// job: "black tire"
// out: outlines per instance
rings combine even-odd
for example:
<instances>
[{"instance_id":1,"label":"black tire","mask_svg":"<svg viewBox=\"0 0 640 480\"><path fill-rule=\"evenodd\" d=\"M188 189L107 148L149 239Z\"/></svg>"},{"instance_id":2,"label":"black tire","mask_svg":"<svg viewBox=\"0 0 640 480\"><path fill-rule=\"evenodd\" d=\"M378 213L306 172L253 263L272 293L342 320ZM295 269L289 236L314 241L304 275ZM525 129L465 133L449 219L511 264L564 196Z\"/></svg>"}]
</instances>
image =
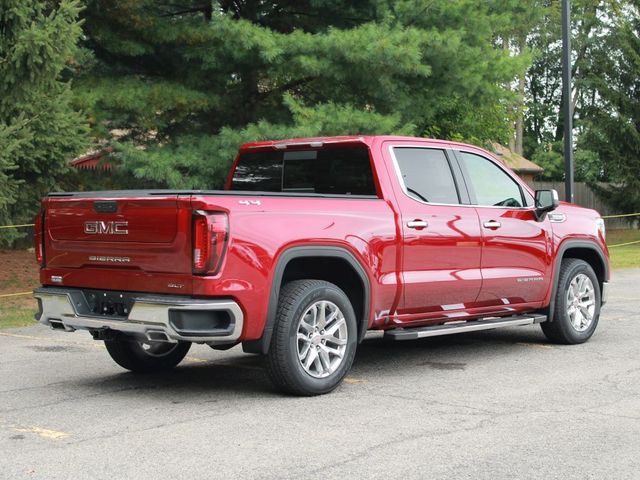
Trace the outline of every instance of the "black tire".
<instances>
[{"instance_id":1,"label":"black tire","mask_svg":"<svg viewBox=\"0 0 640 480\"><path fill-rule=\"evenodd\" d=\"M349 299L341 289L329 282L318 280L298 280L286 284L280 291L276 320L267 359L267 367L269 375L276 387L284 392L302 396L310 396L324 394L334 390L341 382L351 367L357 347L357 327L355 314ZM299 345L298 332L304 313L322 301L331 303L339 309L343 316L346 324L346 342L343 356L333 372L322 378L316 378L306 371L299 357ZM316 345L317 349L323 348ZM320 363L320 357L316 354Z\"/></svg>"},{"instance_id":2,"label":"black tire","mask_svg":"<svg viewBox=\"0 0 640 480\"><path fill-rule=\"evenodd\" d=\"M117 364L126 369L136 373L150 373L168 370L179 364L187 354L191 346L191 342L178 342L177 344L160 342L155 342L151 344L137 341L134 339L122 338L111 340L104 341L107 350L111 357Z\"/></svg>"},{"instance_id":3,"label":"black tire","mask_svg":"<svg viewBox=\"0 0 640 480\"><path fill-rule=\"evenodd\" d=\"M586 342L593 335L598 323L601 304L601 295L599 282L591 266L583 260L577 259L564 259L561 264L557 291L555 295L555 302L553 316L553 321L540 323L542 330L547 338L554 343L569 344L578 344ZM595 299L595 306L591 322L584 331L577 330L572 324L568 310L568 295L571 282L580 274L587 276L592 283Z\"/></svg>"}]
</instances>

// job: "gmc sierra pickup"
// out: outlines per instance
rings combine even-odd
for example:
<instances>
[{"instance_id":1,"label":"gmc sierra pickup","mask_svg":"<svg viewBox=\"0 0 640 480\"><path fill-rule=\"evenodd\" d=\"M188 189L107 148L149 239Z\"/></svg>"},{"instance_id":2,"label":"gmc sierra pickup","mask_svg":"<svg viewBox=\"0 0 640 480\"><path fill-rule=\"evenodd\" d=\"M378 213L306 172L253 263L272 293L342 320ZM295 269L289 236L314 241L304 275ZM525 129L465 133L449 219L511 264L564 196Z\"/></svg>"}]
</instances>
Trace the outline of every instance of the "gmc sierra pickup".
<instances>
[{"instance_id":1,"label":"gmc sierra pickup","mask_svg":"<svg viewBox=\"0 0 640 480\"><path fill-rule=\"evenodd\" d=\"M52 193L44 199L36 223L35 243L42 287L35 290L41 324L65 331L88 330L96 340L103 340L110 355L123 368L136 372L151 372L176 367L194 342L224 350L241 343L245 352L264 355L270 376L279 389L302 396L331 392L349 371L358 345L370 329L384 330L386 339L401 340L538 323L549 340L570 345L587 341L596 329L609 278L609 265L603 221L597 212L559 201L555 190L533 191L488 151L465 144L416 138L384 136L350 136L258 142L241 146L223 191L177 191L165 190Z\"/></svg>"}]
</instances>

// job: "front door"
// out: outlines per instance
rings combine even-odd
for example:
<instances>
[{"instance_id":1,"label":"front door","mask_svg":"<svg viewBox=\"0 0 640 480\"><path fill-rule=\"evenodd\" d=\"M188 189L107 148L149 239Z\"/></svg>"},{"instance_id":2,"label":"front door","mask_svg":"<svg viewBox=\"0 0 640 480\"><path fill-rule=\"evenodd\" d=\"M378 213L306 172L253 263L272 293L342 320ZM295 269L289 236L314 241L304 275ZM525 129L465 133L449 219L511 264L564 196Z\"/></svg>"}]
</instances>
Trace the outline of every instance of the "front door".
<instances>
[{"instance_id":1,"label":"front door","mask_svg":"<svg viewBox=\"0 0 640 480\"><path fill-rule=\"evenodd\" d=\"M427 148L411 144L399 146L386 144L385 153L389 157L386 165L393 165L391 175L400 212L403 244L402 267L403 296L398 309L400 323L420 322L430 318L458 318L464 310L474 306L481 287L481 234L477 212L473 206L461 204L461 199L468 201L467 193L456 181L455 169L459 168L454 161L452 152L445 149Z\"/></svg>"},{"instance_id":2,"label":"front door","mask_svg":"<svg viewBox=\"0 0 640 480\"><path fill-rule=\"evenodd\" d=\"M481 306L497 305L508 311L514 304L532 304L543 300L552 279L551 248L552 232L548 218L539 223L534 216L533 199L504 168L485 156L473 152L456 151L460 166L464 173L472 200L477 206L483 240L482 260L481 264L483 283L478 301Z\"/></svg>"}]
</instances>

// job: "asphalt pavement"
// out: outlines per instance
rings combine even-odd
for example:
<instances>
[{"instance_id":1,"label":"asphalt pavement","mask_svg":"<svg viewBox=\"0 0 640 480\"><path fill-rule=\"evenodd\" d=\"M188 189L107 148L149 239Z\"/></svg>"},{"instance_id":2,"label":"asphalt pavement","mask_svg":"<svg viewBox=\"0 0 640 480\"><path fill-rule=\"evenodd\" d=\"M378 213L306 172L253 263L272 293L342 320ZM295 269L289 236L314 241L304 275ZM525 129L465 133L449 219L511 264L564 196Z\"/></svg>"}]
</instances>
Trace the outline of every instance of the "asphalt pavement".
<instances>
[{"instance_id":1,"label":"asphalt pavement","mask_svg":"<svg viewBox=\"0 0 640 480\"><path fill-rule=\"evenodd\" d=\"M112 362L101 343L93 341L87 332L63 333L38 326L0 331L0 479L230 479L343 478L416 479L640 479L640 270L615 271L609 303L605 306L596 335L583 346L548 345L537 325L405 342L384 342L379 334L369 335L357 352L355 364L344 384L331 394L312 398L287 397L277 393L269 383L259 357L243 354L239 346L223 353L195 345L182 365L168 373L145 376L130 374Z\"/></svg>"}]
</instances>

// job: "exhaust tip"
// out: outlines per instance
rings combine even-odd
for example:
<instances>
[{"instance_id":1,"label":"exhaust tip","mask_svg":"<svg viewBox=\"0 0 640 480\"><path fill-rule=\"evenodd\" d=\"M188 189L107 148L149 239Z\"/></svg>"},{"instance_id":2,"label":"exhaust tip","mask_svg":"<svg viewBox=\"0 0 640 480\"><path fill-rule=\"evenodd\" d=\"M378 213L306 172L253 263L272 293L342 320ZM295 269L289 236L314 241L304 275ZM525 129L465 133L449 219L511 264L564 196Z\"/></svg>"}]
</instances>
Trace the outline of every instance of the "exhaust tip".
<instances>
[{"instance_id":1,"label":"exhaust tip","mask_svg":"<svg viewBox=\"0 0 640 480\"><path fill-rule=\"evenodd\" d=\"M49 319L49 323L52 329L57 330L69 331L73 331L74 329L66 327L61 320L57 319Z\"/></svg>"},{"instance_id":2,"label":"exhaust tip","mask_svg":"<svg viewBox=\"0 0 640 480\"><path fill-rule=\"evenodd\" d=\"M158 342L171 342L170 338L168 336L165 332L161 331L156 331L152 330L146 332L146 336L149 341Z\"/></svg>"}]
</instances>

